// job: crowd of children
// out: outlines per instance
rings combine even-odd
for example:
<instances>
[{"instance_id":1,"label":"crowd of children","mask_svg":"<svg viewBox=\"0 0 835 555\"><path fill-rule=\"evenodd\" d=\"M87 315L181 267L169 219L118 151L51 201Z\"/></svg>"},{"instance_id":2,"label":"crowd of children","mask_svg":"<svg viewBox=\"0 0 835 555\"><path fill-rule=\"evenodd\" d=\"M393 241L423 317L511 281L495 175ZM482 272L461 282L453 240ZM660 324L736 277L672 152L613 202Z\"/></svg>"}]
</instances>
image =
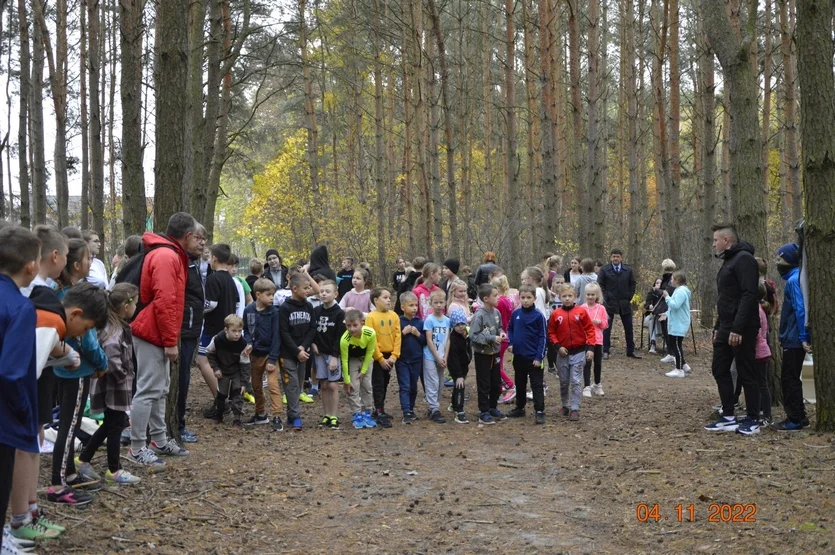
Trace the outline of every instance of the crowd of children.
<instances>
[{"instance_id":1,"label":"crowd of children","mask_svg":"<svg viewBox=\"0 0 835 555\"><path fill-rule=\"evenodd\" d=\"M440 265L416 257L413 264L398 258L391 288L374 286L370 268L347 257L336 275L328 266L327 248L318 246L310 260L286 268L274 248L267 252L267 263L253 259L246 280L237 276L238 259L227 244L211 246L204 275L199 274L199 257L191 265L202 284L204 316L196 362L215 400L205 414L221 424L230 412L233 427L268 425L278 433L287 427L303 430L301 403L322 398L321 428L339 429L339 389L343 389L353 428L391 428L395 419L385 409L392 376L397 382L403 425L415 423L421 383L428 421L445 424L444 412L452 413L454 423L469 424L465 388L471 362L474 366L477 396L475 420L482 425L526 417L527 400L533 401L535 425L546 423L546 374L559 379L559 415L578 422L583 397L602 397L603 332L612 324L595 273L599 267L590 259L573 259L571 270L562 276L558 257L548 255L541 265L527 267L519 278L522 284L515 292L491 252L474 277L453 258ZM57 537L66 529L45 517L37 502L39 452L43 445L44 425L56 426L51 481L46 497L50 502L77 506L89 503L102 484L134 485L142 480L120 466L120 436L129 425L136 361L130 322L138 309L140 288L130 283L111 283L109 291L88 282L94 249L81 239L69 239L50 226L39 226L33 232L14 226L0 230L0 392L0 499L4 516L10 499L12 517L3 537L3 553L32 547L32 541ZM677 271L655 286L649 312L662 317L668 352L676 366L667 376L681 378L689 372L682 343L690 324L690 294L685 273ZM794 367L809 348L796 286L797 249L785 248L780 252L791 287L790 328L784 332ZM770 401L764 368L771 356L767 340L768 287L761 282L760 328L756 356L763 408L770 420ZM162 446L142 439L138 454L127 457L151 471L164 469L164 462L144 452L149 448L158 455L188 455L173 439ZM75 446L88 396L92 412L102 414L101 424L76 458ZM805 414L791 391L792 407L785 429L802 428ZM106 469L102 477L91 464L96 453L106 442ZM244 420L244 397L250 388L255 408L251 418ZM447 412L441 404L444 385L453 389ZM513 378L505 370L506 352L512 360ZM516 403L505 415L499 404Z\"/></svg>"}]
</instances>

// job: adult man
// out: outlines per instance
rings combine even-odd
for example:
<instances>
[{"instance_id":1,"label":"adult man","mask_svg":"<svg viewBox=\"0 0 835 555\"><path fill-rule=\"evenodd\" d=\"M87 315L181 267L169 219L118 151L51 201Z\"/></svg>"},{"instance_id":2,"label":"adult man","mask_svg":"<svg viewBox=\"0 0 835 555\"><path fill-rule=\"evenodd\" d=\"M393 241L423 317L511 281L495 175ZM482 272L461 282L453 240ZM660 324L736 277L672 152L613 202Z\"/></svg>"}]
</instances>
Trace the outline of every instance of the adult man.
<instances>
[{"instance_id":1,"label":"adult man","mask_svg":"<svg viewBox=\"0 0 835 555\"><path fill-rule=\"evenodd\" d=\"M165 234L144 233L143 243L146 254L142 266L139 300L145 307L135 318L131 325L136 359L136 388L131 415L131 446L128 455L133 461L154 470L162 470L166 465L156 455L185 456L189 453L174 440L167 437L165 419L166 400L170 383L169 363L178 357L178 343L184 311L184 301L188 267L188 252L197 251L196 222L191 215L179 212L170 217ZM146 445L146 432L150 427L151 445Z\"/></svg>"},{"instance_id":2,"label":"adult man","mask_svg":"<svg viewBox=\"0 0 835 555\"><path fill-rule=\"evenodd\" d=\"M759 329L758 288L759 268L753 255L754 247L739 240L736 230L732 224L721 224L713 227L713 246L715 254L723 263L717 275L717 308L718 317L713 334L713 347L712 372L717 384L723 408L721 417L716 422L704 427L709 431L737 431L746 435L759 433L759 410L760 396L756 378L755 357L756 336ZM744 389L748 418L740 422L734 416L734 385L730 368L735 360L738 379Z\"/></svg>"},{"instance_id":3,"label":"adult man","mask_svg":"<svg viewBox=\"0 0 835 555\"><path fill-rule=\"evenodd\" d=\"M639 359L643 357L636 353L633 335L633 320L631 302L636 290L636 282L631 267L623 262L623 253L621 249L616 248L611 250L610 257L611 263L604 266L599 271L597 281L604 293L604 305L608 314L608 327L604 332L603 358L608 360L610 351L612 326L615 315L620 315L627 344L627 357Z\"/></svg>"},{"instance_id":4,"label":"adult man","mask_svg":"<svg viewBox=\"0 0 835 555\"><path fill-rule=\"evenodd\" d=\"M269 249L266 253L266 259L268 266L263 277L269 279L275 284L277 289L283 289L286 287L288 268L282 264L282 260L277 250L275 249Z\"/></svg>"},{"instance_id":5,"label":"adult man","mask_svg":"<svg viewBox=\"0 0 835 555\"><path fill-rule=\"evenodd\" d=\"M181 328L179 367L178 411L180 439L185 443L197 443L197 438L195 434L185 428L185 411L190 381L191 367L200 337L203 323L204 305L205 299L202 278L200 271L201 258L206 240L206 233L205 228L197 222L194 234L195 239L189 246L194 248L188 251L189 261L185 291L185 298L183 320Z\"/></svg>"}]
</instances>

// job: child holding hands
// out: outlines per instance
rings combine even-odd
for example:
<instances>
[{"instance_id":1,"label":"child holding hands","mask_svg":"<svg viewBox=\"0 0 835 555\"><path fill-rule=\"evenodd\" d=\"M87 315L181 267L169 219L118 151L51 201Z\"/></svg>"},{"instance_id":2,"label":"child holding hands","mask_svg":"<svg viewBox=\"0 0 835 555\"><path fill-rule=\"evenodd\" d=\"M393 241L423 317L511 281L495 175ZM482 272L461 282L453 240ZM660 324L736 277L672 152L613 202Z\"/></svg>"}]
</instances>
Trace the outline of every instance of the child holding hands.
<instances>
[{"instance_id":1,"label":"child holding hands","mask_svg":"<svg viewBox=\"0 0 835 555\"><path fill-rule=\"evenodd\" d=\"M424 384L427 401L429 405L428 416L433 422L440 424L446 423L439 410L439 396L447 364L449 349L450 319L443 313L446 306L446 295L440 288L436 288L430 295L430 304L433 312L424 319L424 329L426 337L426 346L424 350Z\"/></svg>"}]
</instances>

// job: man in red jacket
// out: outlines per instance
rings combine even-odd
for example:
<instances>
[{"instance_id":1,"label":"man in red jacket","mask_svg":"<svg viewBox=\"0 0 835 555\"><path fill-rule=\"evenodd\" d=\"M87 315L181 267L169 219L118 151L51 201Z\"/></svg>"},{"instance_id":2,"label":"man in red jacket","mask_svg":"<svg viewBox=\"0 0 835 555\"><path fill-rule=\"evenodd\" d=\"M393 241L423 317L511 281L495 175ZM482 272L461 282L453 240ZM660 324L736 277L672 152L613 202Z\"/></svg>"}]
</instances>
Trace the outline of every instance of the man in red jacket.
<instances>
[{"instance_id":1,"label":"man in red jacket","mask_svg":"<svg viewBox=\"0 0 835 555\"><path fill-rule=\"evenodd\" d=\"M169 363L178 357L178 342L183 316L188 264L187 252L195 250L197 239L195 232L196 222L190 214L180 212L171 216L165 234L145 233L142 238L145 254L141 272L139 300L145 307L136 317L131 325L137 365L136 372L136 390L131 411L131 446L128 455L133 461L154 470L162 470L166 465L157 455L187 456L188 452L173 439L167 437L165 419L166 401L170 383ZM151 441L147 446L146 429L150 431Z\"/></svg>"}]
</instances>

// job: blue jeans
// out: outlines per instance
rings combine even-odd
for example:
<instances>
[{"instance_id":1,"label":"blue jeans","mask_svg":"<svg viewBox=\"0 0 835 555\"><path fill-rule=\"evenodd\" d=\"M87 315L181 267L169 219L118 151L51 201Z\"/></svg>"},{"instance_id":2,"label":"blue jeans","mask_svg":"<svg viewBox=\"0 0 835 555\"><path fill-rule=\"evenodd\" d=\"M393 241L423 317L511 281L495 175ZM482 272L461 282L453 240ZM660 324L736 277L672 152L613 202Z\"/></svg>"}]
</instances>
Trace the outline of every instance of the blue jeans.
<instances>
[{"instance_id":1,"label":"blue jeans","mask_svg":"<svg viewBox=\"0 0 835 555\"><path fill-rule=\"evenodd\" d=\"M189 386L190 386L190 372L198 342L196 338L192 340L181 341L180 347L179 366L178 414L180 431L185 429L185 412Z\"/></svg>"},{"instance_id":2,"label":"blue jeans","mask_svg":"<svg viewBox=\"0 0 835 555\"><path fill-rule=\"evenodd\" d=\"M418 383L419 379L422 374L423 364L423 360L413 361L408 361L401 359L396 362L396 371L399 388L399 397L402 410L404 414L413 410L418 390Z\"/></svg>"}]
</instances>

